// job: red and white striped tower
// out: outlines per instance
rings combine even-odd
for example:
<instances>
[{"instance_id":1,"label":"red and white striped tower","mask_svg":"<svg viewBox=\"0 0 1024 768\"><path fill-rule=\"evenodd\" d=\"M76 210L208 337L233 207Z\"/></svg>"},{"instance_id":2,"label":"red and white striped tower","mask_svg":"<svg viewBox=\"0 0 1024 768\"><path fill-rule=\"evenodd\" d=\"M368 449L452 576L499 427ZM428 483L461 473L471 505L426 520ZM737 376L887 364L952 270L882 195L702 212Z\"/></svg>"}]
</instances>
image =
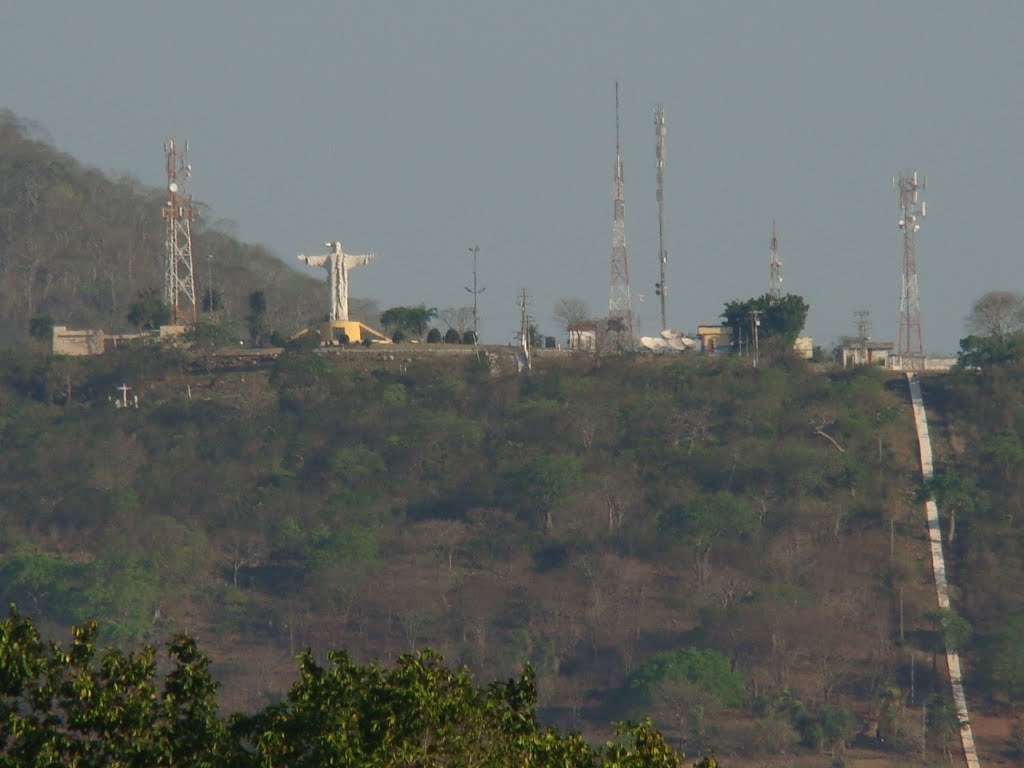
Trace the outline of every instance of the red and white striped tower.
<instances>
[{"instance_id":1,"label":"red and white striped tower","mask_svg":"<svg viewBox=\"0 0 1024 768\"><path fill-rule=\"evenodd\" d=\"M910 357L924 355L915 249L915 234L920 228L920 220L926 216L925 202L919 201L918 192L926 187L924 180L919 181L917 171L911 171L893 179L893 188L899 190L901 217L897 223L903 234L903 259L899 331L897 351L901 356Z\"/></svg>"},{"instance_id":2,"label":"red and white striped tower","mask_svg":"<svg viewBox=\"0 0 1024 768\"><path fill-rule=\"evenodd\" d=\"M173 139L168 139L165 145L167 168L167 183L168 199L162 211L162 217L166 222L164 302L171 310L173 324L178 324L184 321L181 295L191 306L191 320L195 323L197 316L196 295L193 268L191 233L191 223L196 217L192 205L192 198L188 188L192 169L187 160L187 142L184 152L179 152Z\"/></svg>"},{"instance_id":3,"label":"red and white striped tower","mask_svg":"<svg viewBox=\"0 0 1024 768\"><path fill-rule=\"evenodd\" d=\"M609 305L609 335L616 339L616 345L619 350L631 350L633 346L633 323L629 283L628 260L624 224L624 188L619 125L619 106L618 81L615 86L616 126L616 151L613 207L614 211L611 256L610 292Z\"/></svg>"}]
</instances>

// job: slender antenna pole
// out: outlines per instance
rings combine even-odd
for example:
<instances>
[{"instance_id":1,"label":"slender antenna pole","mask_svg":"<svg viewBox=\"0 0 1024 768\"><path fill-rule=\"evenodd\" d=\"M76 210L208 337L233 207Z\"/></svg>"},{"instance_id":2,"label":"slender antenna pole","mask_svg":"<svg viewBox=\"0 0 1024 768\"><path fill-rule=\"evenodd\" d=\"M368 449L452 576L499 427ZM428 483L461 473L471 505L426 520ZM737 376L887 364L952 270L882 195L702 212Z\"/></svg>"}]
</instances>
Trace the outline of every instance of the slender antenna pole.
<instances>
[{"instance_id":1,"label":"slender antenna pole","mask_svg":"<svg viewBox=\"0 0 1024 768\"><path fill-rule=\"evenodd\" d=\"M477 244L468 249L473 256L473 288L465 287L465 290L473 294L473 311L474 333L474 345L479 343L478 321L479 319L478 310L478 295L486 290L486 286L477 288L477 260L480 248Z\"/></svg>"},{"instance_id":2,"label":"slender antenna pole","mask_svg":"<svg viewBox=\"0 0 1024 768\"><path fill-rule=\"evenodd\" d=\"M655 106L654 120L656 139L657 201L658 207L660 280L654 288L660 299L661 320L662 330L667 330L666 307L666 299L668 288L666 278L666 271L668 255L664 242L664 142L666 131L664 111L660 104Z\"/></svg>"}]
</instances>

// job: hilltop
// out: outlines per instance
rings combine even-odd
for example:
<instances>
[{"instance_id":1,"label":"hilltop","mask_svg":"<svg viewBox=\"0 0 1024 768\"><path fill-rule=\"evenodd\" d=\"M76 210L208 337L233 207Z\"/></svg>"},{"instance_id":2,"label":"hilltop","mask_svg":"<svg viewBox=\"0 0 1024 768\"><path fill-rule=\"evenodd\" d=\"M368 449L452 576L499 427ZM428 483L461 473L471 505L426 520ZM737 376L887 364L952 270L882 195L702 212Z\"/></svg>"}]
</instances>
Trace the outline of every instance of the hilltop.
<instances>
[{"instance_id":1,"label":"hilltop","mask_svg":"<svg viewBox=\"0 0 1024 768\"><path fill-rule=\"evenodd\" d=\"M130 305L143 290L162 290L165 233L160 213L165 200L165 191L147 187L128 175L111 176L85 166L48 144L40 128L0 109L0 345L7 346L27 340L31 318L48 315L61 325L119 330L131 327L126 319ZM210 281L223 298L223 315L242 318L249 312L248 296L256 290L265 293L269 328L288 334L323 316L325 303L323 281L298 272L261 246L242 243L205 218L209 207L197 202L200 217L193 227L193 247L198 295L202 295Z\"/></svg>"}]
</instances>

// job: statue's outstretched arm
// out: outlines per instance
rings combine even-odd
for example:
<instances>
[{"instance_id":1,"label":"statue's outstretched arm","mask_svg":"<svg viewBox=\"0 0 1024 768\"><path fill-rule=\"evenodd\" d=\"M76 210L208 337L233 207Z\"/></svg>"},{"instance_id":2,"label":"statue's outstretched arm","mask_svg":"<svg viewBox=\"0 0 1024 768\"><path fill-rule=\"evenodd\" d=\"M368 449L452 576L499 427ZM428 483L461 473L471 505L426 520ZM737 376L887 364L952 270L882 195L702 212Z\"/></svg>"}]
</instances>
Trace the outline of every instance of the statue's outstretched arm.
<instances>
[{"instance_id":1,"label":"statue's outstretched arm","mask_svg":"<svg viewBox=\"0 0 1024 768\"><path fill-rule=\"evenodd\" d=\"M302 254L300 254L296 257L301 261L305 262L308 266L321 267L325 265L329 257L328 255L313 256L309 256Z\"/></svg>"},{"instance_id":2,"label":"statue's outstretched arm","mask_svg":"<svg viewBox=\"0 0 1024 768\"><path fill-rule=\"evenodd\" d=\"M345 254L345 263L347 267L353 267L364 266L371 262L375 258L375 254L367 254L359 255Z\"/></svg>"}]
</instances>

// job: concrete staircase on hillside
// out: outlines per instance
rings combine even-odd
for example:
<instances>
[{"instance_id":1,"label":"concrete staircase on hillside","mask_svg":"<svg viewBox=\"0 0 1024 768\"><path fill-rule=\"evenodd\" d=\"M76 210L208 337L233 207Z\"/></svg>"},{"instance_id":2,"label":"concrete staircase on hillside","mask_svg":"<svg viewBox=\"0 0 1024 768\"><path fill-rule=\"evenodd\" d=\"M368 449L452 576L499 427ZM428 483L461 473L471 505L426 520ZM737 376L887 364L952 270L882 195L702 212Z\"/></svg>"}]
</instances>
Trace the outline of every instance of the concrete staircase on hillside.
<instances>
[{"instance_id":1,"label":"concrete staircase on hillside","mask_svg":"<svg viewBox=\"0 0 1024 768\"><path fill-rule=\"evenodd\" d=\"M956 650L947 648L946 656L953 697L960 726L960 734L967 768L981 768L971 727L962 678L959 655ZM950 610L949 590L947 582L938 509L934 499L930 498L925 503L927 526L938 605L940 609ZM926 414L919 382L915 373L907 371L906 376L908 381L918 439L922 474L925 480L932 479L934 472L931 447Z\"/></svg>"}]
</instances>

